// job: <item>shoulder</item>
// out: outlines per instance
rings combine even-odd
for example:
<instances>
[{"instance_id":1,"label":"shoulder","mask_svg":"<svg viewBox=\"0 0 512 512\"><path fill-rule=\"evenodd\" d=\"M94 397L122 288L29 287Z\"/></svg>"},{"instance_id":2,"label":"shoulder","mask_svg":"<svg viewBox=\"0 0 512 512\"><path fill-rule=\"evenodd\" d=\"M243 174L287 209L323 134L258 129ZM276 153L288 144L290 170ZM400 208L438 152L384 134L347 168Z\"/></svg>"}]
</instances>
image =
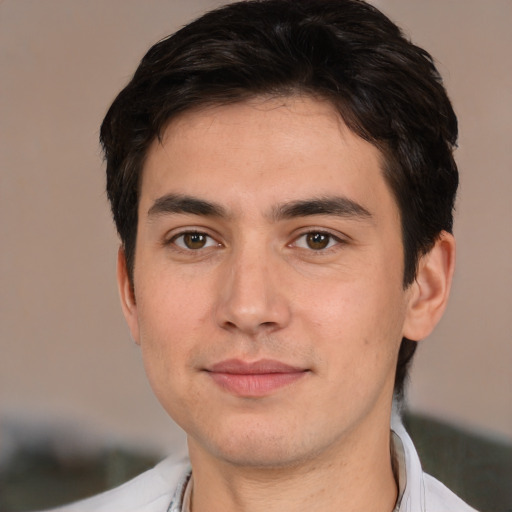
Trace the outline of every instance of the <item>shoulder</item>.
<instances>
[{"instance_id":1,"label":"shoulder","mask_svg":"<svg viewBox=\"0 0 512 512\"><path fill-rule=\"evenodd\" d=\"M430 512L477 512L456 495L442 483L430 475L424 473L423 477L425 488L425 501L427 505L426 510Z\"/></svg>"},{"instance_id":2,"label":"shoulder","mask_svg":"<svg viewBox=\"0 0 512 512\"><path fill-rule=\"evenodd\" d=\"M190 470L189 461L185 456L167 458L154 467L122 485L106 492L87 499L57 508L47 512L111 512L115 510L126 512L166 512L175 490L181 481Z\"/></svg>"}]
</instances>

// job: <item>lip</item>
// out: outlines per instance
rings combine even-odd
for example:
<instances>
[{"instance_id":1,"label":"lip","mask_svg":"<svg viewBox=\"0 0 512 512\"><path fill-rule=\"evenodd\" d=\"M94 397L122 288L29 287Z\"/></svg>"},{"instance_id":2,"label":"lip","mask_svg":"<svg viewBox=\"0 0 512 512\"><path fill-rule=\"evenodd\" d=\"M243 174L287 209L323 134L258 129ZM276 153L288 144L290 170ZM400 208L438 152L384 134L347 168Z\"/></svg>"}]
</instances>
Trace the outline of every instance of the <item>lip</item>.
<instances>
[{"instance_id":1,"label":"lip","mask_svg":"<svg viewBox=\"0 0 512 512\"><path fill-rule=\"evenodd\" d=\"M308 373L307 369L293 366L274 360L264 359L253 362L247 362L236 359L230 359L215 364L205 370L215 383L225 391L237 396L250 398L254 398L266 396L301 379Z\"/></svg>"}]
</instances>

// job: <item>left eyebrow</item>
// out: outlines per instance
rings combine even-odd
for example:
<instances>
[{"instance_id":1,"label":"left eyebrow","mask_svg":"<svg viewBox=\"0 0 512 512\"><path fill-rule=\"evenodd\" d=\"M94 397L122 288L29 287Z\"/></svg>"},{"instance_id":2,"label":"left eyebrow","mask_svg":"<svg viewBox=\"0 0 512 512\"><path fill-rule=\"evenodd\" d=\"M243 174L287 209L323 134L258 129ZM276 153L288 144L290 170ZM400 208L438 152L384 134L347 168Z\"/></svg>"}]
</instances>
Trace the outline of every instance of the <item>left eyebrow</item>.
<instances>
[{"instance_id":1,"label":"left eyebrow","mask_svg":"<svg viewBox=\"0 0 512 512\"><path fill-rule=\"evenodd\" d=\"M294 201L277 206L272 209L271 218L276 221L290 218L320 215L331 215L358 220L370 220L374 217L367 209L358 203L348 198L341 196L331 196L325 197Z\"/></svg>"}]
</instances>

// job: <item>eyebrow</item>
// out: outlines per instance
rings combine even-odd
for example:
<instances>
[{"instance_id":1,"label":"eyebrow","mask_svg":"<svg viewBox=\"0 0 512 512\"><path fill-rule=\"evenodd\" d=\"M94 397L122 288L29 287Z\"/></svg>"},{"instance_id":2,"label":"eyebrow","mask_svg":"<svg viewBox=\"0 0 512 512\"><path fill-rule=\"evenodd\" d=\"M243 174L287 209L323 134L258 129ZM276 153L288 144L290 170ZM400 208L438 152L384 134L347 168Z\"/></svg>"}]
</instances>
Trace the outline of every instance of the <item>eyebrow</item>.
<instances>
[{"instance_id":1,"label":"eyebrow","mask_svg":"<svg viewBox=\"0 0 512 512\"><path fill-rule=\"evenodd\" d=\"M220 205L194 197L176 194L167 194L157 199L148 211L148 217L155 217L167 214L188 214L211 217L228 217L226 210Z\"/></svg>"},{"instance_id":2,"label":"eyebrow","mask_svg":"<svg viewBox=\"0 0 512 512\"><path fill-rule=\"evenodd\" d=\"M285 203L273 207L269 216L274 222L286 219L319 215L331 215L362 220L372 219L372 214L364 207L358 203L346 197L340 196L331 196L302 200L298 200ZM229 217L227 210L222 205L194 197L177 194L167 194L157 199L148 211L148 218L169 214L187 214L210 217L225 218Z\"/></svg>"},{"instance_id":3,"label":"eyebrow","mask_svg":"<svg viewBox=\"0 0 512 512\"><path fill-rule=\"evenodd\" d=\"M373 216L367 209L358 203L346 197L340 196L329 196L304 200L293 201L273 208L271 217L275 220L288 219L298 217L321 215L331 215L362 220L371 220Z\"/></svg>"}]
</instances>

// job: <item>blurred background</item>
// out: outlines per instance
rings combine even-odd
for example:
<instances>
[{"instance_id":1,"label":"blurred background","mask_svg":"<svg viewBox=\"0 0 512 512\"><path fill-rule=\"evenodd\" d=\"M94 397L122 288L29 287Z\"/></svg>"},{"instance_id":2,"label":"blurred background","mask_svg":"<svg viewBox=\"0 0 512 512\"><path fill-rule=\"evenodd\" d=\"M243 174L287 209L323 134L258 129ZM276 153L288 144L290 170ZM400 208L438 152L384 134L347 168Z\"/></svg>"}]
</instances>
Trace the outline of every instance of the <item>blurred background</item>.
<instances>
[{"instance_id":1,"label":"blurred background","mask_svg":"<svg viewBox=\"0 0 512 512\"><path fill-rule=\"evenodd\" d=\"M62 502L118 483L172 451L184 448L184 436L158 405L146 382L137 346L131 341L118 304L115 276L117 240L104 191L104 172L98 141L99 126L109 104L129 78L149 46L208 9L225 2L207 0L0 0L0 511L25 510ZM512 510L512 492L491 487L499 480L511 483L512 409L512 153L511 149L512 67L510 63L512 8L511 0L373 0L418 44L425 47L436 59L460 120L460 144L456 155L462 177L455 224L458 247L457 268L451 301L445 316L435 333L419 345L408 395L410 426L423 441L418 441L427 459L432 447L446 443L433 471L448 471L443 480L471 495L474 504L493 510ZM54 492L49 480L60 482ZM471 443L458 445L461 436ZM486 491L489 497L477 502Z\"/></svg>"}]
</instances>

